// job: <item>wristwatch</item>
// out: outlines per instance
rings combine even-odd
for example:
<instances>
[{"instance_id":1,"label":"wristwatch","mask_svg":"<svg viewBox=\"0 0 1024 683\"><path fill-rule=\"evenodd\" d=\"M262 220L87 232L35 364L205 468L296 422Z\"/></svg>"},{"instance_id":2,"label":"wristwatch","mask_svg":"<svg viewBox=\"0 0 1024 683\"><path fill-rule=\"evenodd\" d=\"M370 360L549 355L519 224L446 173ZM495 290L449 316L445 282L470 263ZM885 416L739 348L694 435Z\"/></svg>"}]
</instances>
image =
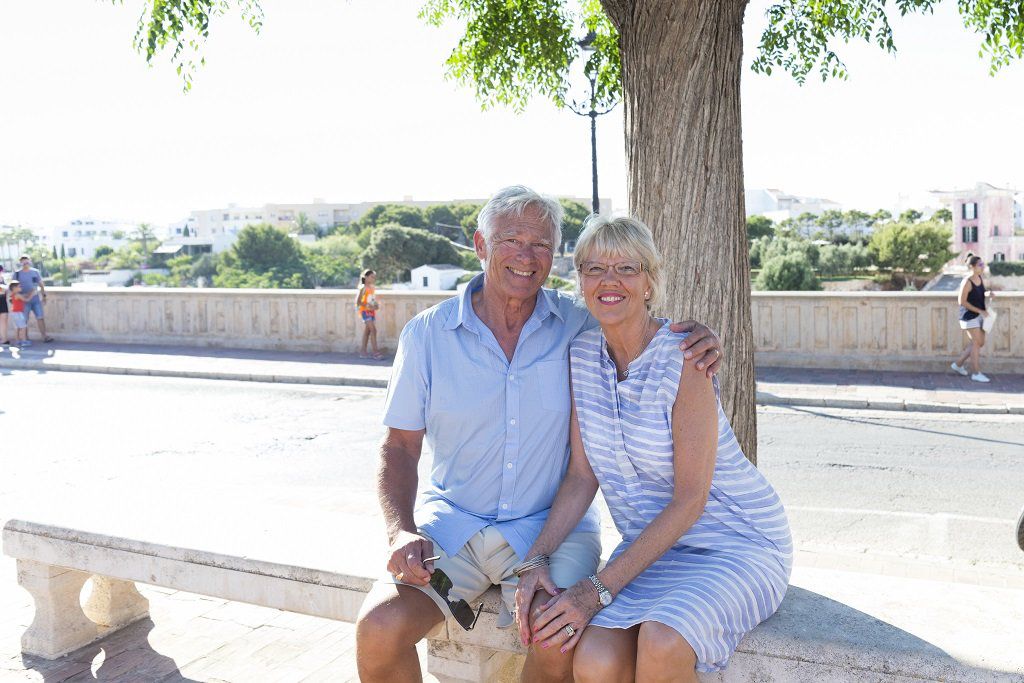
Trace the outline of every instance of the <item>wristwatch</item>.
<instances>
[{"instance_id":1,"label":"wristwatch","mask_svg":"<svg viewBox=\"0 0 1024 683\"><path fill-rule=\"evenodd\" d=\"M611 593L603 584L596 575L592 575L588 578L593 584L597 591L601 607L603 608L608 606L613 602L613 597Z\"/></svg>"}]
</instances>

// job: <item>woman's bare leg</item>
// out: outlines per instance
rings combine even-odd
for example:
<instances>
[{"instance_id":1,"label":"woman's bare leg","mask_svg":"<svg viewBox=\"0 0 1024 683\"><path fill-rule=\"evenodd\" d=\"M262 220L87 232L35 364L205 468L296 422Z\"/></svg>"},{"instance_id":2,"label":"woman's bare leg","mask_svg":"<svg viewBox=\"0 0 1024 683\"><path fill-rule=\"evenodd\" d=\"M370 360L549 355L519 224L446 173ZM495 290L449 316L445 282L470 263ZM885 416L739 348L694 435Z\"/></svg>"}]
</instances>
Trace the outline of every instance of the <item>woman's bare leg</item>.
<instances>
[{"instance_id":1,"label":"woman's bare leg","mask_svg":"<svg viewBox=\"0 0 1024 683\"><path fill-rule=\"evenodd\" d=\"M971 334L972 344L970 360L973 373L980 373L980 351L985 342L985 332L980 328L973 328L967 331Z\"/></svg>"},{"instance_id":2,"label":"woman's bare leg","mask_svg":"<svg viewBox=\"0 0 1024 683\"><path fill-rule=\"evenodd\" d=\"M691 645L674 629L658 622L649 621L641 624L637 644L636 670L635 679L637 683L647 683L676 682L697 683L696 667L696 655Z\"/></svg>"},{"instance_id":3,"label":"woman's bare leg","mask_svg":"<svg viewBox=\"0 0 1024 683\"><path fill-rule=\"evenodd\" d=\"M965 335L967 338L967 342L962 352L956 361L957 366L963 367L969 358L970 358L973 347L973 341L969 332L969 330L964 330Z\"/></svg>"},{"instance_id":4,"label":"woman's bare leg","mask_svg":"<svg viewBox=\"0 0 1024 683\"><path fill-rule=\"evenodd\" d=\"M632 683L637 664L637 642L640 626L627 629L606 628L587 626L574 650L573 675L575 683L592 683L596 682L621 683Z\"/></svg>"},{"instance_id":5,"label":"woman's bare leg","mask_svg":"<svg viewBox=\"0 0 1024 683\"><path fill-rule=\"evenodd\" d=\"M370 335L370 323L364 323L364 327L362 336L361 345L360 356L366 356L367 352L367 346Z\"/></svg>"}]
</instances>

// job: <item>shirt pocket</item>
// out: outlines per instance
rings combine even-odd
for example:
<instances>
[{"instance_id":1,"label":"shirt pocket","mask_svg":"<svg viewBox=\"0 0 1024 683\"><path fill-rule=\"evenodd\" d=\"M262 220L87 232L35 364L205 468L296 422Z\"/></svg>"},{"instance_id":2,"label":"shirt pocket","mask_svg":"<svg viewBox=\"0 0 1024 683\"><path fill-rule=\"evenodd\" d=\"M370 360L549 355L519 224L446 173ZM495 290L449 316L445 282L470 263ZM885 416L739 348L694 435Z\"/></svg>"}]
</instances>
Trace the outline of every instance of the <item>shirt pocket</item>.
<instances>
[{"instance_id":1,"label":"shirt pocket","mask_svg":"<svg viewBox=\"0 0 1024 683\"><path fill-rule=\"evenodd\" d=\"M533 364L530 371L530 390L534 397L539 397L540 405L546 410L564 413L568 413L570 409L570 402L568 376L568 359L563 359L547 361L540 361Z\"/></svg>"}]
</instances>

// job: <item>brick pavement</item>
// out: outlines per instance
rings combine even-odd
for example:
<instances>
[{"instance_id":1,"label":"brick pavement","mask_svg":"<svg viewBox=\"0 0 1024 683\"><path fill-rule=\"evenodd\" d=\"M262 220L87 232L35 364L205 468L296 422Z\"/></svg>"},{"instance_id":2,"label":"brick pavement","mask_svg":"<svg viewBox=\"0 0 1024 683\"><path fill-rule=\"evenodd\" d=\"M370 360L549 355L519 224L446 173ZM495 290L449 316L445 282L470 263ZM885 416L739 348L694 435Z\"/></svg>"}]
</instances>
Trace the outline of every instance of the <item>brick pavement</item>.
<instances>
[{"instance_id":1,"label":"brick pavement","mask_svg":"<svg viewBox=\"0 0 1024 683\"><path fill-rule=\"evenodd\" d=\"M0 603L0 683L82 683L86 681L105 681L113 683L178 683L199 682L226 683L344 683L357 681L354 625L149 586L139 588L149 601L152 616L53 662L20 654L20 635L32 620L32 599L11 580L16 568L13 559L3 557L0 561ZM424 672L426 664L426 647L423 643L418 651ZM437 683L434 677L427 675L426 682Z\"/></svg>"}]
</instances>

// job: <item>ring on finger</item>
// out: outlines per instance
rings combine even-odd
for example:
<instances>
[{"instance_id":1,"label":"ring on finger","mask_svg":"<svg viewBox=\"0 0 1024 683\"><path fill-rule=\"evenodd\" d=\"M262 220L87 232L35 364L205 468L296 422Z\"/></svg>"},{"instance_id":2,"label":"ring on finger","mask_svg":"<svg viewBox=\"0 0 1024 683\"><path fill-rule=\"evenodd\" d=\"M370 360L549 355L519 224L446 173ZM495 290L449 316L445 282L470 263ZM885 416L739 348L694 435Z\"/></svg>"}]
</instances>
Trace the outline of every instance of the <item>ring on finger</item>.
<instances>
[{"instance_id":1,"label":"ring on finger","mask_svg":"<svg viewBox=\"0 0 1024 683\"><path fill-rule=\"evenodd\" d=\"M396 580L401 581L405 580L404 579L404 572L400 572L395 575Z\"/></svg>"},{"instance_id":2,"label":"ring on finger","mask_svg":"<svg viewBox=\"0 0 1024 683\"><path fill-rule=\"evenodd\" d=\"M570 638L574 636L576 632L572 625L571 624L567 624L563 629L564 631Z\"/></svg>"}]
</instances>

